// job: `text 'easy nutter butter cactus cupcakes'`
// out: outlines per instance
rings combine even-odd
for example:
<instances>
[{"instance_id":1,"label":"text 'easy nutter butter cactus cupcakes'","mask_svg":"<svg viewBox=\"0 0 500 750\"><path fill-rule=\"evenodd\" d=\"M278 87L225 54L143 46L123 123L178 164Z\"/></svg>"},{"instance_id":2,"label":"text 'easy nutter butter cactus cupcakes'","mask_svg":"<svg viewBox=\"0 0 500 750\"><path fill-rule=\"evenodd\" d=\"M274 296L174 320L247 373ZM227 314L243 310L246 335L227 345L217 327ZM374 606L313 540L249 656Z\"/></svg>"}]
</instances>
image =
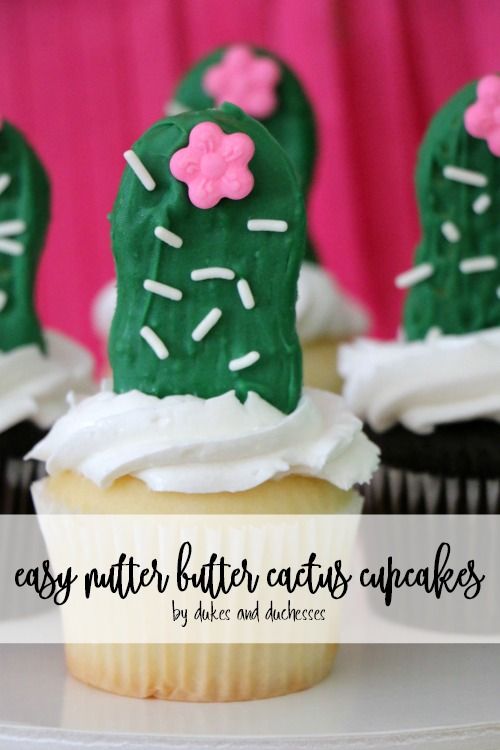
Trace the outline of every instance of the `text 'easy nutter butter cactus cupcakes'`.
<instances>
[{"instance_id":1,"label":"text 'easy nutter butter cactus cupcakes'","mask_svg":"<svg viewBox=\"0 0 500 750\"><path fill-rule=\"evenodd\" d=\"M408 290L404 313L404 340L398 343L361 342L344 353L343 370L347 380L345 395L352 408L365 419L370 433L381 447L383 466L371 490L376 509L430 512L500 512L500 491L497 447L500 437L500 229L496 209L500 200L500 170L498 113L500 105L500 77L494 74L464 87L435 116L421 146L416 173L416 181L423 237L418 247L414 267L396 277L397 286Z\"/></svg>"},{"instance_id":2,"label":"text 'easy nutter butter cactus cupcakes'","mask_svg":"<svg viewBox=\"0 0 500 750\"><path fill-rule=\"evenodd\" d=\"M30 512L32 508L29 487L41 468L35 461L23 462L24 455L66 409L66 392L90 379L92 364L87 354L61 336L42 331L34 306L34 290L37 268L49 220L49 182L42 164L21 133L7 121L0 123L0 511L8 513Z\"/></svg>"},{"instance_id":3,"label":"text 'easy nutter butter cactus cupcakes'","mask_svg":"<svg viewBox=\"0 0 500 750\"><path fill-rule=\"evenodd\" d=\"M174 97L166 111L199 110L229 102L239 106L248 114L262 122L287 153L295 169L301 188L306 198L310 191L317 156L316 129L314 113L305 90L293 70L278 56L260 47L241 44L233 44L216 50L202 59L188 71L174 92ZM297 328L303 350L304 382L312 387L339 390L341 386L336 369L337 350L339 343L365 333L369 327L369 316L361 305L344 292L328 272L319 264L312 240L308 236L305 256L299 280L299 303L297 307Z\"/></svg>"},{"instance_id":4,"label":"text 'easy nutter butter cactus cupcakes'","mask_svg":"<svg viewBox=\"0 0 500 750\"><path fill-rule=\"evenodd\" d=\"M103 392L74 406L33 452L47 463L49 478L36 486L38 512L66 511L87 513L234 514L245 516L244 533L254 514L358 513L360 505L354 484L368 480L377 462L377 451L361 432L361 423L347 412L341 400L332 394L302 389L299 346L295 331L294 312L297 280L305 239L304 207L300 189L288 157L263 126L230 104L218 109L170 117L150 128L124 156L128 162L111 218L118 285L118 301L110 342L115 392ZM198 701L222 701L261 698L306 688L328 674L333 659L334 645L262 645L215 644L68 646L68 667L79 679L107 690L128 695Z\"/></svg>"}]
</instances>

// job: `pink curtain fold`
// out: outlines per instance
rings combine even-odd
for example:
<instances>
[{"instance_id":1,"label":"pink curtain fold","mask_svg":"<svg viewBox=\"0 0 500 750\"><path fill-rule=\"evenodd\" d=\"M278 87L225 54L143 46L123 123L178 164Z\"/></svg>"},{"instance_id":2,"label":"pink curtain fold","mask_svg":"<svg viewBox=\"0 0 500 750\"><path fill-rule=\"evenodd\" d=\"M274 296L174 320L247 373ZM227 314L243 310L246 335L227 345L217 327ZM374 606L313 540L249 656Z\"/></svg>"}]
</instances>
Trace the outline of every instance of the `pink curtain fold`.
<instances>
[{"instance_id":1,"label":"pink curtain fold","mask_svg":"<svg viewBox=\"0 0 500 750\"><path fill-rule=\"evenodd\" d=\"M320 147L315 183L310 202L310 222L322 258L344 286L373 309L376 335L393 336L399 321L403 296L394 289L393 276L410 265L419 230L412 174L419 141L431 115L457 88L473 78L500 69L500 2L494 0L183 0L0 0L0 113L23 129L39 152L52 178L53 216L38 283L39 310L45 324L69 333L97 351L88 311L95 292L113 275L108 218L123 167L122 153L161 113L177 79L197 58L224 42L247 41L269 47L288 61L302 78L317 112Z\"/></svg>"}]
</instances>

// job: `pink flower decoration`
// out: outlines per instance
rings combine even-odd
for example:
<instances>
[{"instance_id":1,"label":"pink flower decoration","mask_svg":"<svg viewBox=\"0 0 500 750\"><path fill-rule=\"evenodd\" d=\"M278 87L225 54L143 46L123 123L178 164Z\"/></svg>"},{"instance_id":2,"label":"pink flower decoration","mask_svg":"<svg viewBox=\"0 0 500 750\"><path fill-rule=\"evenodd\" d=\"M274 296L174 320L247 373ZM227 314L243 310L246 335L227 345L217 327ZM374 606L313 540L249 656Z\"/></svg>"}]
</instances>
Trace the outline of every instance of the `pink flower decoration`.
<instances>
[{"instance_id":1,"label":"pink flower decoration","mask_svg":"<svg viewBox=\"0 0 500 750\"><path fill-rule=\"evenodd\" d=\"M464 122L467 132L474 137L485 139L491 152L496 156L500 156L500 77L496 75L489 75L482 78L477 84L477 101L465 111Z\"/></svg>"},{"instance_id":2,"label":"pink flower decoration","mask_svg":"<svg viewBox=\"0 0 500 750\"><path fill-rule=\"evenodd\" d=\"M170 169L173 176L188 185L188 193L191 203L199 208L206 209L214 207L223 197L235 200L244 199L251 191L254 184L254 178L247 165L254 153L255 149L252 139L244 133L225 134L218 125L212 122L203 122L198 124L191 130L188 146L174 153L170 161Z\"/></svg>"},{"instance_id":3,"label":"pink flower decoration","mask_svg":"<svg viewBox=\"0 0 500 750\"><path fill-rule=\"evenodd\" d=\"M272 59L255 55L250 48L242 45L229 47L220 63L208 68L203 78L203 89L214 98L216 107L225 101L230 102L242 108L247 114L258 119L269 117L275 110L277 106L276 87L281 77L281 70L277 62Z\"/></svg>"}]
</instances>

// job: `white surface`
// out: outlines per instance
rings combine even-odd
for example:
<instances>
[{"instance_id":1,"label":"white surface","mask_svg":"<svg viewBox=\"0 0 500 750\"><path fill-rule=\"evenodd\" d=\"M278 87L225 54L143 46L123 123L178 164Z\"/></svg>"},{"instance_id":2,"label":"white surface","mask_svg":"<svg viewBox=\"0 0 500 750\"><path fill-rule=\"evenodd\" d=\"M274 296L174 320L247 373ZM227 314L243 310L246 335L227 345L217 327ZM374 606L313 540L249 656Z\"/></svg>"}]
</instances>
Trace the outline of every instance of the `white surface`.
<instances>
[{"instance_id":1,"label":"white surface","mask_svg":"<svg viewBox=\"0 0 500 750\"><path fill-rule=\"evenodd\" d=\"M15 748L45 750L60 748L104 750L110 748L184 750L188 749L247 750L306 750L400 750L497 750L500 746L500 647L493 645L465 646L456 645L364 646L350 645L341 648L331 678L309 691L266 701L231 704L187 704L127 699L99 692L75 681L65 674L62 648L54 646L1 646L0 651L0 750Z\"/></svg>"}]
</instances>

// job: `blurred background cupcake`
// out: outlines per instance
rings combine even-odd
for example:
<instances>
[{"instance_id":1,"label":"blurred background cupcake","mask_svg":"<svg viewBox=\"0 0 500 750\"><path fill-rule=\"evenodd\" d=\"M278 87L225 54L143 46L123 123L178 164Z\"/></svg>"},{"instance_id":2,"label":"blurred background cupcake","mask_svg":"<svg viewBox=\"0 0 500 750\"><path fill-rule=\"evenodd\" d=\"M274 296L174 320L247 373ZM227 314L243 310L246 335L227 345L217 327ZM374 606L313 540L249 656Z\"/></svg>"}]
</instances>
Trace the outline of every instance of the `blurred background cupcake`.
<instances>
[{"instance_id":1,"label":"blurred background cupcake","mask_svg":"<svg viewBox=\"0 0 500 750\"><path fill-rule=\"evenodd\" d=\"M416 177L422 232L414 267L395 278L397 287L409 289L405 305L402 340L395 342L359 341L341 351L340 369L345 378L345 398L354 411L365 420L367 434L381 447L383 465L368 493L367 509L376 512L479 513L500 512L500 463L497 455L500 439L500 226L497 215L500 196L500 128L497 115L500 105L500 76L489 75L464 87L435 115L419 152Z\"/></svg>"},{"instance_id":2,"label":"blurred background cupcake","mask_svg":"<svg viewBox=\"0 0 500 750\"><path fill-rule=\"evenodd\" d=\"M48 178L40 161L20 131L4 119L0 129L0 511L4 513L24 513L33 512L29 488L42 469L36 461L23 462L23 457L67 408L66 394L72 390L91 392L93 360L87 351L63 335L42 329L36 313L33 296L38 261L44 244L50 210L50 192Z\"/></svg>"}]
</instances>

